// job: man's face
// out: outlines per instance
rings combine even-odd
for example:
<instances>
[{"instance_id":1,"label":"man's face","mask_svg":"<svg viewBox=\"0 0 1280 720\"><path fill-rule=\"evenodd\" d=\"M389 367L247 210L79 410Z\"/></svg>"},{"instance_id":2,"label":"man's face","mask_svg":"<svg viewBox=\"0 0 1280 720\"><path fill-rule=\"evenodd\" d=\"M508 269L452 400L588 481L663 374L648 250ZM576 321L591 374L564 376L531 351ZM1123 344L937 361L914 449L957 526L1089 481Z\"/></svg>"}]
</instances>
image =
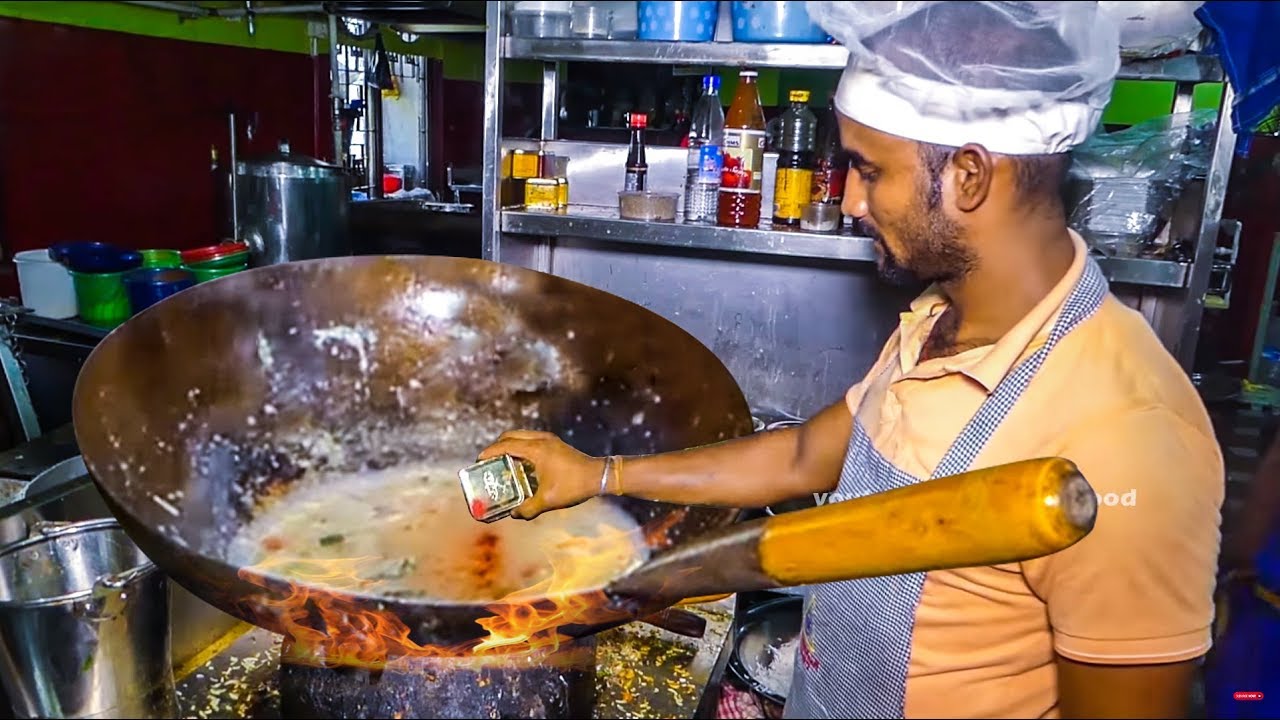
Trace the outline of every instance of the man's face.
<instances>
[{"instance_id":1,"label":"man's face","mask_svg":"<svg viewBox=\"0 0 1280 720\"><path fill-rule=\"evenodd\" d=\"M891 282L904 284L919 281L929 283L955 280L964 276L973 266L973 255L966 245L962 227L947 214L942 186L932 178L916 143L877 131L839 115L842 145L850 153L851 163L842 209L845 214L860 219L864 233L875 241L881 275Z\"/></svg>"}]
</instances>

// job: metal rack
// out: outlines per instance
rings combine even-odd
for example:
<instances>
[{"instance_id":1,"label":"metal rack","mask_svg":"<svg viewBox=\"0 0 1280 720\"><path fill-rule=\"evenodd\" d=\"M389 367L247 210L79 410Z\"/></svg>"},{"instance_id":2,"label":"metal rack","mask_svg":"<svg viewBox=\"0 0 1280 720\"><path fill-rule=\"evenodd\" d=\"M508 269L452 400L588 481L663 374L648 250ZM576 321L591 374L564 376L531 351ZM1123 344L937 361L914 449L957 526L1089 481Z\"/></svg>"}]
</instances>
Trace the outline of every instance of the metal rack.
<instances>
[{"instance_id":1,"label":"metal rack","mask_svg":"<svg viewBox=\"0 0 1280 720\"><path fill-rule=\"evenodd\" d=\"M842 261L875 262L876 256L872 239L851 235L835 236L786 230L773 230L766 224L754 229L734 229L708 225L678 223L649 223L618 218L616 211L592 205L579 205L562 215L505 208L501 214L500 231L506 234L540 236L569 235L596 238L602 241L714 251ZM1098 258L1100 266L1113 283L1169 288L1184 288L1190 275L1191 264L1142 258Z\"/></svg>"},{"instance_id":2,"label":"metal rack","mask_svg":"<svg viewBox=\"0 0 1280 720\"><path fill-rule=\"evenodd\" d=\"M870 304L890 321L869 323L886 336L902 300L889 291L866 288L874 255L870 239L770 229L733 229L677 223L643 223L618 219L613 192L620 187L623 146L558 141L558 103L563 62L639 63L702 66L841 70L846 64L847 50L835 45L779 45L723 42L691 43L506 37L500 4L492 3L486 33L483 257L567 276L630 298L680 323L720 354L751 398L753 388L775 397L774 407L801 414L819 408L816 396L783 406L787 390L775 389L777 378L815 372L801 357L802 353L842 354L835 370L852 382L878 351L880 339L869 338L865 328L811 339L811 348L793 347L778 364L756 360L757 349L724 341L724 318L688 318L698 312L654 285L688 286L700 274L740 268L743 282L762 282L748 297L740 297L739 288L723 287L722 300L758 326L772 310L753 297L763 294L794 308L806 304L788 284L808 272L816 278L808 289ZM1235 140L1228 114L1232 92L1225 88L1212 158L1205 180L1186 189L1167 235L1174 239L1195 241L1191 263L1156 258L1107 258L1099 260L1119 297L1144 314L1166 344L1189 371L1193 360ZM501 206L502 159L512 148L537 149L541 147L569 156L571 205L566 213L548 214ZM541 141L501 137L505 60L542 62L543 94ZM1190 111L1195 84L1222 81L1224 73L1214 57L1189 55L1170 60L1123 64L1120 79L1173 81L1178 89L1172 112ZM683 187L683 151L677 148L650 148L650 182L656 187ZM647 279L638 283L617 277L621 272L642 273ZM846 321L871 318L866 307L859 307ZM853 278L843 283L832 278L836 272ZM773 278L761 267L779 268ZM789 391L804 393L797 380Z\"/></svg>"},{"instance_id":3,"label":"metal rack","mask_svg":"<svg viewBox=\"0 0 1280 720\"><path fill-rule=\"evenodd\" d=\"M838 45L766 44L723 42L697 43L610 40L564 39L500 37L503 58L551 61L619 62L684 65L713 65L729 67L842 70L847 64L848 50ZM1211 56L1186 55L1169 59L1125 63L1117 78L1128 80L1158 80L1193 83L1216 82L1223 80L1220 64Z\"/></svg>"}]
</instances>

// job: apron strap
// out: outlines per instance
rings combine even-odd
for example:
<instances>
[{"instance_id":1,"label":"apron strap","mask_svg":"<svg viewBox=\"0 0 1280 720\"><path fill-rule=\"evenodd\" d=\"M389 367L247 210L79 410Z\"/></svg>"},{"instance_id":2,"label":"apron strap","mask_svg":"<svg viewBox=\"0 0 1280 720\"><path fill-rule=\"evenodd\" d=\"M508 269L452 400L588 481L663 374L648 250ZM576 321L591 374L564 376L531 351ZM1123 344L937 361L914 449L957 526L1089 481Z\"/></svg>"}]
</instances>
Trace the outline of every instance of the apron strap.
<instances>
[{"instance_id":1,"label":"apron strap","mask_svg":"<svg viewBox=\"0 0 1280 720\"><path fill-rule=\"evenodd\" d=\"M1080 280L1064 305L1043 346L1023 361L999 383L967 424L934 470L932 477L938 478L966 472L1014 406L1057 343L1080 323L1092 315L1100 307L1108 292L1108 283L1093 257L1088 257Z\"/></svg>"}]
</instances>

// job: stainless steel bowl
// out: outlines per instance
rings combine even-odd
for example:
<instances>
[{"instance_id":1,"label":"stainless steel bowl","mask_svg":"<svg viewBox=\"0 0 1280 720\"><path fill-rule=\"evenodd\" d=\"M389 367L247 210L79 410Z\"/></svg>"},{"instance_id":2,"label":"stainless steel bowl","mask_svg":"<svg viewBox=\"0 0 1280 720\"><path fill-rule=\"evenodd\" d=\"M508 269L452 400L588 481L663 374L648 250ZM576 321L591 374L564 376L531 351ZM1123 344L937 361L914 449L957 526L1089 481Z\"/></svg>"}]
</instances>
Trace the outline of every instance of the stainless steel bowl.
<instances>
[{"instance_id":1,"label":"stainless steel bowl","mask_svg":"<svg viewBox=\"0 0 1280 720\"><path fill-rule=\"evenodd\" d=\"M512 36L521 37L544 38L565 38L570 36L572 17L571 13L562 13L535 11L523 11L517 10L510 13Z\"/></svg>"}]
</instances>

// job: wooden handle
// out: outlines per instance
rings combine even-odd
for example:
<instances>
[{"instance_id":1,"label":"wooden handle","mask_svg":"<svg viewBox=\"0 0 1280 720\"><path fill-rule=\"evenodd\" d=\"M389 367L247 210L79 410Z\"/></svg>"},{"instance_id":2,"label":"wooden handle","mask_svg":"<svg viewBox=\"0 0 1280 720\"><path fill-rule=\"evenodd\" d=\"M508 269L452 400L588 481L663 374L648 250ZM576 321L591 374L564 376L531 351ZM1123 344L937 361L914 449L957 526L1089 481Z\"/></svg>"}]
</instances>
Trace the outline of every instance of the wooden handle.
<instances>
[{"instance_id":1,"label":"wooden handle","mask_svg":"<svg viewBox=\"0 0 1280 720\"><path fill-rule=\"evenodd\" d=\"M769 577L786 586L961 567L974 567L1021 561L1049 555L1072 545L1091 532L1096 515L1096 494L1072 462L1060 458L1046 458L1008 464L924 482L899 489L768 518L758 546L761 568Z\"/></svg>"}]
</instances>

